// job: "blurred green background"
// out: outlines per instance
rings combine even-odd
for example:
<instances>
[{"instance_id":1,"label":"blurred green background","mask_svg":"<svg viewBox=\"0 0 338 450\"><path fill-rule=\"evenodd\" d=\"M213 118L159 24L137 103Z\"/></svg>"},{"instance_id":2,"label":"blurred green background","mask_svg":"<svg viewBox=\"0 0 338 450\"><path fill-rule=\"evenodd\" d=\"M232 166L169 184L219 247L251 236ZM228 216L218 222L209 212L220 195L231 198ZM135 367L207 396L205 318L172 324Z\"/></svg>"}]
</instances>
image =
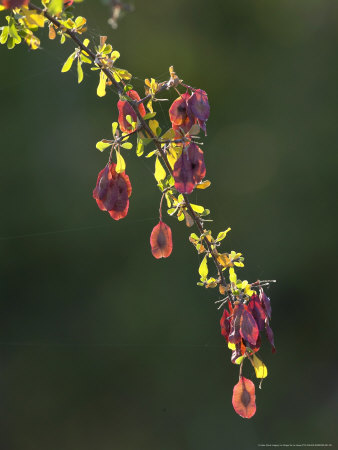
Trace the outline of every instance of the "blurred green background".
<instances>
[{"instance_id":1,"label":"blurred green background","mask_svg":"<svg viewBox=\"0 0 338 450\"><path fill-rule=\"evenodd\" d=\"M107 156L94 149L98 139L111 137L111 122L117 119L116 96L111 91L103 100L96 97L97 73L87 70L84 83L78 88L75 72L60 74L62 64L75 47L68 41L63 47L42 33L42 51L31 52L23 45L11 51L0 47L1 149L0 176L2 197L0 279L1 304L0 349L0 450L190 450L253 449L259 444L336 444L335 419L338 398L336 352L337 307L335 281L336 201L338 94L338 4L336 0L227 0L207 2L201 0L135 1L135 12L124 18L115 32L108 26L109 8L97 1L87 0L77 11L88 19L91 40L97 43L102 34L121 52L120 66L128 69L135 77L134 85L141 93L145 76L166 80L171 63L184 82L208 91L211 108L207 138L203 139L208 179L212 180L211 189L192 194L192 200L211 208L214 232L233 227L225 242L226 249L243 252L247 260L241 276L250 280L276 278L279 282L269 290L273 308L272 323L278 352L273 356L265 340L261 354L270 371L262 390L257 389L257 414L248 421L236 415L231 405L232 389L238 378L238 368L232 364L219 329L220 311L213 305L219 294L196 287L198 258L188 239L189 229L167 217L174 234L174 252L168 260L155 261L150 252L149 235L158 218L159 195L152 175L154 162L125 151L128 172L133 186L129 215L118 223L99 210L91 196L98 172L105 166ZM166 102L158 105L158 116L164 128L169 125ZM253 369L246 364L243 374L254 380Z\"/></svg>"}]
</instances>

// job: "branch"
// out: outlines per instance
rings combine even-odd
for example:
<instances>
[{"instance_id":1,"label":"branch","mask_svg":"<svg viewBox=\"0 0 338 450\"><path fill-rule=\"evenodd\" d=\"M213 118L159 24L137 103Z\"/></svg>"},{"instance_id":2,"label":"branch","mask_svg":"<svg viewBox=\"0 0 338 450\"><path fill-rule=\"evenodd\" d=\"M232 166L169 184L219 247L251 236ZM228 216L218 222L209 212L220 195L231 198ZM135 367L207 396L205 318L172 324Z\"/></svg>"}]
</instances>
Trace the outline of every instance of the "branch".
<instances>
[{"instance_id":1,"label":"branch","mask_svg":"<svg viewBox=\"0 0 338 450\"><path fill-rule=\"evenodd\" d=\"M115 87L119 95L122 96L124 92L124 87L122 83L116 81L111 71L104 66L97 58L95 53L83 44L83 43L78 37L76 33L63 27L59 20L52 16L45 10L29 2L29 9L38 11L46 17L50 22L54 24L56 28L61 29L77 44L77 46L87 54L94 64L100 68ZM140 124L140 128L144 130L154 142L161 157L165 164L167 169L171 175L173 175L173 171L167 159L166 154L161 146L161 142L152 131L147 123L143 118L139 111L137 101L131 100L130 104L136 114ZM222 269L212 248L212 244L205 238L203 238L204 244L212 256L212 258L216 267L221 284L226 288L227 284ZM199 231L202 235L204 233L203 224L200 218L195 213L192 208L187 194L183 194L185 204L188 211ZM170 81L162 83L158 91L168 90L172 86ZM142 101L147 100L146 96Z\"/></svg>"}]
</instances>

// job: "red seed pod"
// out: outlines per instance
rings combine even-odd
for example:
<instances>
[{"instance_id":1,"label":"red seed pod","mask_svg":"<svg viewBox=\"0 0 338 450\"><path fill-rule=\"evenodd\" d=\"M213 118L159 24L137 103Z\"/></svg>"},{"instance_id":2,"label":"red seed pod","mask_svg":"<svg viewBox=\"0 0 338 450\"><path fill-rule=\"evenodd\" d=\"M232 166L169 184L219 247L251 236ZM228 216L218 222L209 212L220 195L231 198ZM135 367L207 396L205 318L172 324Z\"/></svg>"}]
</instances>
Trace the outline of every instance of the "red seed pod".
<instances>
[{"instance_id":1,"label":"red seed pod","mask_svg":"<svg viewBox=\"0 0 338 450\"><path fill-rule=\"evenodd\" d=\"M151 234L150 239L151 250L153 255L156 259L169 257L171 253L173 248L172 237L172 233L170 227L160 220L158 224L154 227Z\"/></svg>"},{"instance_id":2,"label":"red seed pod","mask_svg":"<svg viewBox=\"0 0 338 450\"><path fill-rule=\"evenodd\" d=\"M134 110L128 101L119 100L117 104L119 112L118 122L122 131L128 133L132 131L132 126L127 120L126 118L129 114L131 117L133 122L137 122L137 116ZM135 90L130 90L125 94L135 101L141 100L138 94ZM146 114L145 108L142 102L138 105L138 110L143 118Z\"/></svg>"},{"instance_id":3,"label":"red seed pod","mask_svg":"<svg viewBox=\"0 0 338 450\"><path fill-rule=\"evenodd\" d=\"M255 346L259 335L259 330L256 322L253 316L246 305L245 304L242 312L240 328L240 333L243 339L244 339L252 345Z\"/></svg>"},{"instance_id":4,"label":"red seed pod","mask_svg":"<svg viewBox=\"0 0 338 450\"><path fill-rule=\"evenodd\" d=\"M237 414L244 418L250 418L254 415L256 411L255 396L255 387L252 381L241 376L239 381L234 387L233 392L232 403L235 410Z\"/></svg>"},{"instance_id":5,"label":"red seed pod","mask_svg":"<svg viewBox=\"0 0 338 450\"><path fill-rule=\"evenodd\" d=\"M20 7L28 5L29 1L30 0L2 0L1 3L5 8L10 9L20 8Z\"/></svg>"},{"instance_id":6,"label":"red seed pod","mask_svg":"<svg viewBox=\"0 0 338 450\"><path fill-rule=\"evenodd\" d=\"M261 304L257 294L254 294L251 298L248 304L248 307L252 314L258 326L260 332L264 330L265 326L265 321L266 317L267 317L263 308Z\"/></svg>"},{"instance_id":7,"label":"red seed pod","mask_svg":"<svg viewBox=\"0 0 338 450\"><path fill-rule=\"evenodd\" d=\"M126 216L129 208L129 198L132 192L131 184L128 176L123 172L118 174L115 170L116 164L112 162L108 167L108 165L99 173L96 186L93 192L93 197L96 201L100 209L108 212L113 219L118 220Z\"/></svg>"},{"instance_id":8,"label":"red seed pod","mask_svg":"<svg viewBox=\"0 0 338 450\"><path fill-rule=\"evenodd\" d=\"M198 183L205 177L206 171L204 160L203 152L196 144L191 142L187 148L183 149L182 154L174 165L173 176L175 180L175 188L181 193L190 194Z\"/></svg>"}]
</instances>

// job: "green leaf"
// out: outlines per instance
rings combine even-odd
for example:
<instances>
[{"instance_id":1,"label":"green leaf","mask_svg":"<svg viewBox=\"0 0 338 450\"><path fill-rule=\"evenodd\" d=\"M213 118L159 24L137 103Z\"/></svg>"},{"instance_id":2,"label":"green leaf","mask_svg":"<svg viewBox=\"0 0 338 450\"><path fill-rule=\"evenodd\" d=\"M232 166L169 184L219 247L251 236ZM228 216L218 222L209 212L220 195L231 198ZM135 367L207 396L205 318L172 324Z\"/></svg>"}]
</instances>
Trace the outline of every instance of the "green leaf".
<instances>
[{"instance_id":1,"label":"green leaf","mask_svg":"<svg viewBox=\"0 0 338 450\"><path fill-rule=\"evenodd\" d=\"M175 130L174 130L171 128L165 132L161 137L162 140L169 140L174 139L175 135Z\"/></svg>"},{"instance_id":2,"label":"green leaf","mask_svg":"<svg viewBox=\"0 0 338 450\"><path fill-rule=\"evenodd\" d=\"M204 281L206 280L208 273L207 259L207 255L205 255L199 267L199 273L201 277L201 280Z\"/></svg>"},{"instance_id":3,"label":"green leaf","mask_svg":"<svg viewBox=\"0 0 338 450\"><path fill-rule=\"evenodd\" d=\"M81 58L78 58L77 65L78 80L78 84L80 84L83 80L84 76L82 66L80 59Z\"/></svg>"},{"instance_id":4,"label":"green leaf","mask_svg":"<svg viewBox=\"0 0 338 450\"><path fill-rule=\"evenodd\" d=\"M62 68L61 72L63 73L68 72L71 68L75 58L75 52L68 57Z\"/></svg>"},{"instance_id":5,"label":"green leaf","mask_svg":"<svg viewBox=\"0 0 338 450\"><path fill-rule=\"evenodd\" d=\"M117 173L120 173L125 171L126 165L124 160L119 151L116 151L117 163L116 167L115 169Z\"/></svg>"},{"instance_id":6,"label":"green leaf","mask_svg":"<svg viewBox=\"0 0 338 450\"><path fill-rule=\"evenodd\" d=\"M133 145L131 142L124 142L126 143L122 143L121 146L123 148L128 149L132 149Z\"/></svg>"},{"instance_id":7,"label":"green leaf","mask_svg":"<svg viewBox=\"0 0 338 450\"><path fill-rule=\"evenodd\" d=\"M100 73L100 77L99 84L97 88L97 95L100 97L102 97L106 95L106 83L107 77L105 73L101 70Z\"/></svg>"},{"instance_id":8,"label":"green leaf","mask_svg":"<svg viewBox=\"0 0 338 450\"><path fill-rule=\"evenodd\" d=\"M145 120L151 119L155 117L157 113L155 112L150 112L146 114L143 118Z\"/></svg>"},{"instance_id":9,"label":"green leaf","mask_svg":"<svg viewBox=\"0 0 338 450\"><path fill-rule=\"evenodd\" d=\"M103 142L104 141L99 141L98 143L97 141L96 148L102 152L103 151L107 148L112 145L111 143Z\"/></svg>"},{"instance_id":10,"label":"green leaf","mask_svg":"<svg viewBox=\"0 0 338 450\"><path fill-rule=\"evenodd\" d=\"M161 163L158 157L156 157L155 166L155 171L154 176L157 182L159 182L165 179L166 177L166 172Z\"/></svg>"},{"instance_id":11,"label":"green leaf","mask_svg":"<svg viewBox=\"0 0 338 450\"><path fill-rule=\"evenodd\" d=\"M228 229L219 233L218 234L217 239L216 237L216 242L218 242L224 239L229 231L231 231L231 230L230 226Z\"/></svg>"}]
</instances>

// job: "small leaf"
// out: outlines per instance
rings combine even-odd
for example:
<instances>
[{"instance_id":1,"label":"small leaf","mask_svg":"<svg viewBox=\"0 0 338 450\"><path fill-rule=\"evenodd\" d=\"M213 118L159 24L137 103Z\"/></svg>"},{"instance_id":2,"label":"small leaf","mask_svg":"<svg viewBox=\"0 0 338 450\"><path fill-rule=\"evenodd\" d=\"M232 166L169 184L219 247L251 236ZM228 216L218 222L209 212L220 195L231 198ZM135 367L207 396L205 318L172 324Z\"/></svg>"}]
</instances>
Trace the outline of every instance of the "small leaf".
<instances>
[{"instance_id":1,"label":"small leaf","mask_svg":"<svg viewBox=\"0 0 338 450\"><path fill-rule=\"evenodd\" d=\"M201 277L201 280L204 281L206 280L208 274L207 257L206 255L205 255L199 267L199 273Z\"/></svg>"},{"instance_id":2,"label":"small leaf","mask_svg":"<svg viewBox=\"0 0 338 450\"><path fill-rule=\"evenodd\" d=\"M228 229L224 231L219 233L216 239L217 243L218 242L224 239L229 231L231 231L231 230L230 226Z\"/></svg>"},{"instance_id":3,"label":"small leaf","mask_svg":"<svg viewBox=\"0 0 338 450\"><path fill-rule=\"evenodd\" d=\"M155 117L157 113L155 112L150 112L146 114L143 118L145 120L151 119Z\"/></svg>"},{"instance_id":4,"label":"small leaf","mask_svg":"<svg viewBox=\"0 0 338 450\"><path fill-rule=\"evenodd\" d=\"M144 147L142 139L138 139L137 142L137 146L136 153L138 157L142 156L144 152Z\"/></svg>"},{"instance_id":5,"label":"small leaf","mask_svg":"<svg viewBox=\"0 0 338 450\"><path fill-rule=\"evenodd\" d=\"M154 120L150 120L149 122L149 126L151 130L155 136L159 136L161 132L161 127L160 129L158 121Z\"/></svg>"},{"instance_id":6,"label":"small leaf","mask_svg":"<svg viewBox=\"0 0 338 450\"><path fill-rule=\"evenodd\" d=\"M204 209L204 207L199 205L191 204L192 209L196 212L200 214L203 213Z\"/></svg>"},{"instance_id":7,"label":"small leaf","mask_svg":"<svg viewBox=\"0 0 338 450\"><path fill-rule=\"evenodd\" d=\"M124 160L119 151L116 151L117 163L116 167L115 169L117 173L121 173L125 171L126 165Z\"/></svg>"},{"instance_id":8,"label":"small leaf","mask_svg":"<svg viewBox=\"0 0 338 450\"><path fill-rule=\"evenodd\" d=\"M235 272L233 267L232 266L229 270L229 278L232 283L236 283L237 279L237 276Z\"/></svg>"},{"instance_id":9,"label":"small leaf","mask_svg":"<svg viewBox=\"0 0 338 450\"><path fill-rule=\"evenodd\" d=\"M73 63L75 58L75 52L69 56L63 66L61 71L62 73L67 72L71 69Z\"/></svg>"},{"instance_id":10,"label":"small leaf","mask_svg":"<svg viewBox=\"0 0 338 450\"><path fill-rule=\"evenodd\" d=\"M157 153L157 150L154 150L150 152L144 157L149 158L153 156Z\"/></svg>"},{"instance_id":11,"label":"small leaf","mask_svg":"<svg viewBox=\"0 0 338 450\"><path fill-rule=\"evenodd\" d=\"M97 88L97 95L100 97L102 97L106 95L106 82L107 78L106 74L102 71L100 71L100 77L99 84Z\"/></svg>"},{"instance_id":12,"label":"small leaf","mask_svg":"<svg viewBox=\"0 0 338 450\"><path fill-rule=\"evenodd\" d=\"M80 84L83 80L84 76L82 66L80 59L81 58L78 58L77 65L78 80L78 84Z\"/></svg>"},{"instance_id":13,"label":"small leaf","mask_svg":"<svg viewBox=\"0 0 338 450\"><path fill-rule=\"evenodd\" d=\"M123 148L128 149L132 149L133 145L131 142L124 142L126 143L122 143L121 146Z\"/></svg>"},{"instance_id":14,"label":"small leaf","mask_svg":"<svg viewBox=\"0 0 338 450\"><path fill-rule=\"evenodd\" d=\"M133 123L134 123L132 118L131 115L128 114L126 117L127 122L131 125L133 125Z\"/></svg>"},{"instance_id":15,"label":"small leaf","mask_svg":"<svg viewBox=\"0 0 338 450\"><path fill-rule=\"evenodd\" d=\"M254 354L252 356L252 360L250 357L250 360L255 370L256 376L258 378L266 378L268 374L267 368L265 364Z\"/></svg>"},{"instance_id":16,"label":"small leaf","mask_svg":"<svg viewBox=\"0 0 338 450\"><path fill-rule=\"evenodd\" d=\"M204 189L208 188L211 184L211 181L207 180L204 181L196 185L196 188L200 189Z\"/></svg>"},{"instance_id":17,"label":"small leaf","mask_svg":"<svg viewBox=\"0 0 338 450\"><path fill-rule=\"evenodd\" d=\"M156 157L155 166L155 171L154 175L157 182L159 182L165 179L166 177L166 172L161 163L158 157Z\"/></svg>"},{"instance_id":18,"label":"small leaf","mask_svg":"<svg viewBox=\"0 0 338 450\"><path fill-rule=\"evenodd\" d=\"M175 135L175 130L174 130L171 128L167 130L161 137L162 140L170 140L174 139Z\"/></svg>"},{"instance_id":19,"label":"small leaf","mask_svg":"<svg viewBox=\"0 0 338 450\"><path fill-rule=\"evenodd\" d=\"M103 142L104 141L99 141L98 143L97 141L96 148L102 152L103 151L110 146L111 146L111 143Z\"/></svg>"},{"instance_id":20,"label":"small leaf","mask_svg":"<svg viewBox=\"0 0 338 450\"><path fill-rule=\"evenodd\" d=\"M48 6L48 13L52 15L56 15L62 12L63 6L63 0L51 0L51 1Z\"/></svg>"},{"instance_id":21,"label":"small leaf","mask_svg":"<svg viewBox=\"0 0 338 450\"><path fill-rule=\"evenodd\" d=\"M116 131L118 127L118 122L113 122L112 125L112 133L114 137L116 132Z\"/></svg>"}]
</instances>

